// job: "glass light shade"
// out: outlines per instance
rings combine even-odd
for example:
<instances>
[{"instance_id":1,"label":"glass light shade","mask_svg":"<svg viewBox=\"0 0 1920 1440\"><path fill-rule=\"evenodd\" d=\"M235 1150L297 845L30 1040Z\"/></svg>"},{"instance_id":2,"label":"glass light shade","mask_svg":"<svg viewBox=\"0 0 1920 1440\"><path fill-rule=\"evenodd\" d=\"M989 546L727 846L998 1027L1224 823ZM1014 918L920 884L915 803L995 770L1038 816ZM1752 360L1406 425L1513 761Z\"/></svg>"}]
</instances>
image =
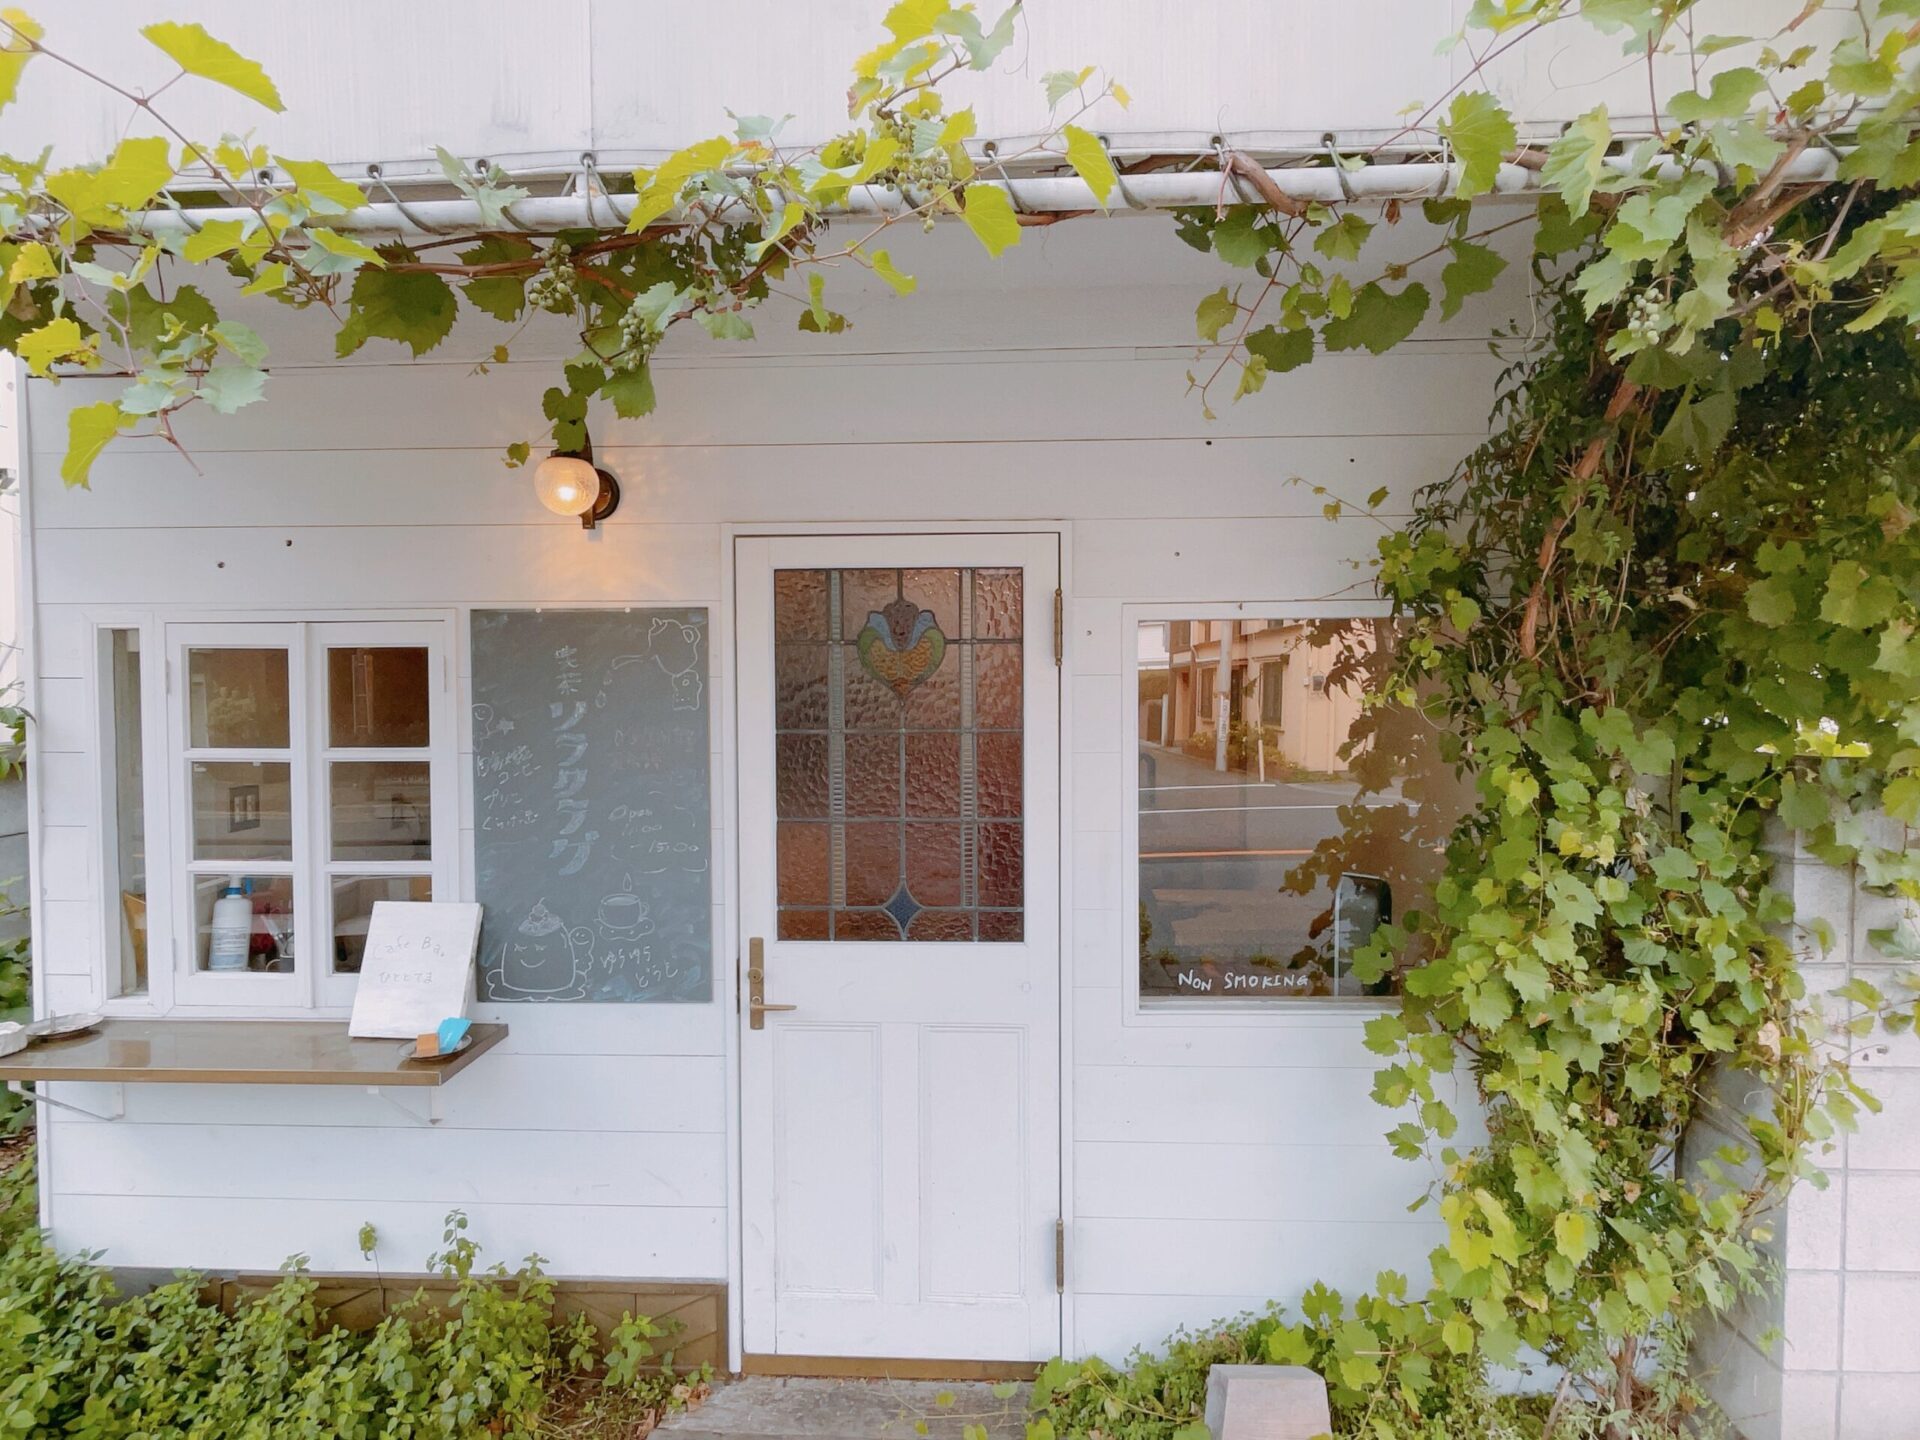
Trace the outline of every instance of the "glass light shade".
<instances>
[{"instance_id":1,"label":"glass light shade","mask_svg":"<svg viewBox=\"0 0 1920 1440\"><path fill-rule=\"evenodd\" d=\"M600 482L596 469L589 461L576 457L552 455L540 462L534 475L536 493L542 504L553 513L577 517L591 510L600 494Z\"/></svg>"}]
</instances>

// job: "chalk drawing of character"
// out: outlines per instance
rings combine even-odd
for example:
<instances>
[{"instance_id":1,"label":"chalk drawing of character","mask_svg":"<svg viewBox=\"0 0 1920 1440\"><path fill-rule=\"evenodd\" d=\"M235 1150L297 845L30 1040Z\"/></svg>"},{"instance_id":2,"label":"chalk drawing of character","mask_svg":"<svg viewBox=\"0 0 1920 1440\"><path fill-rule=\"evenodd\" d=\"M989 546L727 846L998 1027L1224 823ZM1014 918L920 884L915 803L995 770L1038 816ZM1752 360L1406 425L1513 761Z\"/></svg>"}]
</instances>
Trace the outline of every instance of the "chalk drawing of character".
<instances>
[{"instance_id":1,"label":"chalk drawing of character","mask_svg":"<svg viewBox=\"0 0 1920 1440\"><path fill-rule=\"evenodd\" d=\"M653 619L649 629L649 639L654 661L673 682L673 707L678 710L697 710L701 702L703 682L700 672L701 628L662 617Z\"/></svg>"},{"instance_id":2,"label":"chalk drawing of character","mask_svg":"<svg viewBox=\"0 0 1920 1440\"><path fill-rule=\"evenodd\" d=\"M501 947L498 974L490 978L489 989L495 997L513 996L534 999L578 999L584 994L584 973L591 960L595 935L590 926L567 927L565 920L548 908L543 899L536 902Z\"/></svg>"}]
</instances>

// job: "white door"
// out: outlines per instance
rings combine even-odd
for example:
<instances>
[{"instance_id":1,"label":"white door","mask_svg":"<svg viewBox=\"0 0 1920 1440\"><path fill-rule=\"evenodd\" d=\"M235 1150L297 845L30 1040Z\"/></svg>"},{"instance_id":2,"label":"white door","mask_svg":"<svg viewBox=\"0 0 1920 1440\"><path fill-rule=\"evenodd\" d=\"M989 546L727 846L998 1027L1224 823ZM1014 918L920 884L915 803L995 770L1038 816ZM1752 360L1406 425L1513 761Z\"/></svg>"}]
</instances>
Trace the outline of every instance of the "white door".
<instances>
[{"instance_id":1,"label":"white door","mask_svg":"<svg viewBox=\"0 0 1920 1440\"><path fill-rule=\"evenodd\" d=\"M1051 534L740 538L736 551L740 853L745 1349L750 1355L1004 1361L1047 1358L1062 1344L1054 1243L1059 1200L1059 680L1053 634L1059 539ZM770 1006L792 1007L753 1014L751 967Z\"/></svg>"}]
</instances>

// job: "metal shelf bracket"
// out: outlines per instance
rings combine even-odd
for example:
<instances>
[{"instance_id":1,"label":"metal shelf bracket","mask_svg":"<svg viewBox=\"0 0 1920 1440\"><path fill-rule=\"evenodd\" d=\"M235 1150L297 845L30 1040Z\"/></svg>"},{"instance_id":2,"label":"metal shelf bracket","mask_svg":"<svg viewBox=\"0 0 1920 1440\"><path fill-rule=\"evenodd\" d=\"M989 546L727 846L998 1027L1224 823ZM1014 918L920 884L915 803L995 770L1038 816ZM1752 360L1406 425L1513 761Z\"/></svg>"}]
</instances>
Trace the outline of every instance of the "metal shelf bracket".
<instances>
[{"instance_id":1,"label":"metal shelf bracket","mask_svg":"<svg viewBox=\"0 0 1920 1440\"><path fill-rule=\"evenodd\" d=\"M438 1086L426 1090L424 1111L413 1107L399 1099L390 1087L368 1086L367 1093L379 1097L416 1124L432 1126L438 1126L444 1118L441 1091Z\"/></svg>"},{"instance_id":2,"label":"metal shelf bracket","mask_svg":"<svg viewBox=\"0 0 1920 1440\"><path fill-rule=\"evenodd\" d=\"M115 1084L111 1087L115 1098L111 1113L102 1113L59 1099L54 1098L28 1086L26 1082L9 1080L6 1087L14 1093L36 1103L71 1112L93 1120L108 1122L122 1120L125 1115L125 1087L121 1084Z\"/></svg>"}]
</instances>

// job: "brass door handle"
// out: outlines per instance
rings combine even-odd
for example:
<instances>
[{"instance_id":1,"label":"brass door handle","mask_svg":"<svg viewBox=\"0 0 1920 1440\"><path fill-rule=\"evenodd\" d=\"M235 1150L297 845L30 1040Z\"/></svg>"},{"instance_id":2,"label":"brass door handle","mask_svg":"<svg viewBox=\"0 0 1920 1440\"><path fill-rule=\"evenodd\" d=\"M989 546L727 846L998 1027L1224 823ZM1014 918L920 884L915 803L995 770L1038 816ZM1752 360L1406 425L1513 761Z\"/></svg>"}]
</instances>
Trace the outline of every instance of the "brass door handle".
<instances>
[{"instance_id":1,"label":"brass door handle","mask_svg":"<svg viewBox=\"0 0 1920 1440\"><path fill-rule=\"evenodd\" d=\"M790 1012L799 1008L792 1004L767 1003L764 998L764 940L759 937L749 939L749 965L747 971L749 1028L756 1031L764 1029L764 1017L769 1012Z\"/></svg>"}]
</instances>

